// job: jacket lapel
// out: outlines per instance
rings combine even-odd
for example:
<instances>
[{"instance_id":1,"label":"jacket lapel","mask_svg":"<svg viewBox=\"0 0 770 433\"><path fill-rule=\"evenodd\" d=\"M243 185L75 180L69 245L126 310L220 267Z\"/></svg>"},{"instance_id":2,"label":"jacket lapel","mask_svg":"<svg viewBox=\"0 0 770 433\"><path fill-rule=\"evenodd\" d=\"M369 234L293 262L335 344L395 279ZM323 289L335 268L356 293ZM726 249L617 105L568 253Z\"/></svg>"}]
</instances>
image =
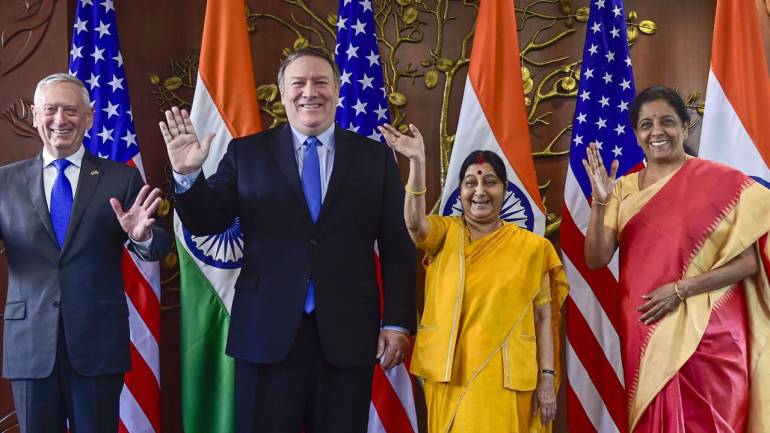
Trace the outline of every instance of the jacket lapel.
<instances>
[{"instance_id":1,"label":"jacket lapel","mask_svg":"<svg viewBox=\"0 0 770 433\"><path fill-rule=\"evenodd\" d=\"M305 204L305 199L302 191L298 172L296 158L293 147L293 140L291 134L291 128L286 124L281 130L276 132L276 136L271 140L269 140L270 146L276 160L293 194Z\"/></svg>"},{"instance_id":2,"label":"jacket lapel","mask_svg":"<svg viewBox=\"0 0 770 433\"><path fill-rule=\"evenodd\" d=\"M53 230L50 218L50 214L45 197L42 172L42 156L39 156L31 160L23 170L22 175L24 177L27 188L30 193L32 204L45 229L54 245L58 248L57 240Z\"/></svg>"},{"instance_id":3,"label":"jacket lapel","mask_svg":"<svg viewBox=\"0 0 770 433\"><path fill-rule=\"evenodd\" d=\"M64 245L62 249L62 254L66 249L74 232L75 232L97 186L99 181L104 174L104 169L103 165L99 159L86 150L82 162L69 223Z\"/></svg>"},{"instance_id":4,"label":"jacket lapel","mask_svg":"<svg viewBox=\"0 0 770 433\"><path fill-rule=\"evenodd\" d=\"M326 194L323 201L319 216L319 221L324 217L335 198L344 184L349 171L351 154L351 147L356 143L352 143L349 135L344 133L339 126L336 126L334 134L335 140L335 150L333 167Z\"/></svg>"}]
</instances>

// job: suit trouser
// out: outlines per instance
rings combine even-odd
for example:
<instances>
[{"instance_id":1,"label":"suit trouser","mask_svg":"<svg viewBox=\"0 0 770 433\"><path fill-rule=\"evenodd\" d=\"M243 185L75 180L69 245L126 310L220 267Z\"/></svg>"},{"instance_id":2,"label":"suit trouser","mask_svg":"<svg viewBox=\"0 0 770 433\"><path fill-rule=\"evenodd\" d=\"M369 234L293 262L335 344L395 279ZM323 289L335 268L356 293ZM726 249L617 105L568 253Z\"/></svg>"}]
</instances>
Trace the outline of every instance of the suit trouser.
<instances>
[{"instance_id":1,"label":"suit trouser","mask_svg":"<svg viewBox=\"0 0 770 433\"><path fill-rule=\"evenodd\" d=\"M237 360L235 368L236 433L298 433L302 430L306 433L365 433L367 429L373 366L338 367L329 364L322 355L316 322L314 313L303 317L296 339L285 360L278 364L258 364Z\"/></svg>"},{"instance_id":2,"label":"suit trouser","mask_svg":"<svg viewBox=\"0 0 770 433\"><path fill-rule=\"evenodd\" d=\"M12 379L12 390L21 433L64 433L68 420L70 433L115 433L118 429L119 407L119 398L123 383L123 374L84 376L73 370L67 354L63 325L60 317L56 358L52 373L47 377L39 379Z\"/></svg>"}]
</instances>

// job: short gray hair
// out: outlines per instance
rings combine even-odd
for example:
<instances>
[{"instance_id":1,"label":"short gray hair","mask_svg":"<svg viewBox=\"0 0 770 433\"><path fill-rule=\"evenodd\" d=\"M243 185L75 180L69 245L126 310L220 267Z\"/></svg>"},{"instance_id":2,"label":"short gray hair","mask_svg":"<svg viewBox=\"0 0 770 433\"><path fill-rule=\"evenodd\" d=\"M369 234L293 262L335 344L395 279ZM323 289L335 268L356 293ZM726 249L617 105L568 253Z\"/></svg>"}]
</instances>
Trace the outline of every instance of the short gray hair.
<instances>
[{"instance_id":1,"label":"short gray hair","mask_svg":"<svg viewBox=\"0 0 770 433\"><path fill-rule=\"evenodd\" d=\"M83 82L73 75L66 73L54 73L42 79L37 83L34 95L34 100L36 100L43 86L45 86L61 82L73 84L80 88L83 99L86 106L90 107L90 99L88 90Z\"/></svg>"},{"instance_id":2,"label":"short gray hair","mask_svg":"<svg viewBox=\"0 0 770 433\"><path fill-rule=\"evenodd\" d=\"M316 48L308 47L296 50L290 53L280 64L277 78L279 89L283 89L285 69L298 58L308 56L320 58L326 61L330 66L333 72L334 78L337 88L341 88L341 81L339 68L335 62L324 52Z\"/></svg>"}]
</instances>

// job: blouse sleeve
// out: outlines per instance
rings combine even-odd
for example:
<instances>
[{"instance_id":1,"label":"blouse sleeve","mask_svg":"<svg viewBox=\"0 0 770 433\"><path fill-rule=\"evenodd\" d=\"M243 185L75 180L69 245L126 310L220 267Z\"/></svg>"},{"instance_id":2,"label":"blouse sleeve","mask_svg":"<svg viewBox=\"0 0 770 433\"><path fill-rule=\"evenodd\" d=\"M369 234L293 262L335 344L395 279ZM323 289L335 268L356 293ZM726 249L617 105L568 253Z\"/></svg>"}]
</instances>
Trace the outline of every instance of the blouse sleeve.
<instances>
[{"instance_id":1,"label":"blouse sleeve","mask_svg":"<svg viewBox=\"0 0 770 433\"><path fill-rule=\"evenodd\" d=\"M618 228L618 216L622 182L618 181L615 185L611 193L604 211L604 226L612 230L617 234Z\"/></svg>"},{"instance_id":2,"label":"blouse sleeve","mask_svg":"<svg viewBox=\"0 0 770 433\"><path fill-rule=\"evenodd\" d=\"M543 275L539 291L535 297L534 302L535 307L540 307L547 304L551 303L551 291L550 272L544 272Z\"/></svg>"},{"instance_id":3,"label":"blouse sleeve","mask_svg":"<svg viewBox=\"0 0 770 433\"><path fill-rule=\"evenodd\" d=\"M437 215L429 215L427 217L429 225L428 236L422 241L417 243L416 246L426 252L430 256L434 256L438 253L442 246L448 229L448 217L444 217Z\"/></svg>"}]
</instances>

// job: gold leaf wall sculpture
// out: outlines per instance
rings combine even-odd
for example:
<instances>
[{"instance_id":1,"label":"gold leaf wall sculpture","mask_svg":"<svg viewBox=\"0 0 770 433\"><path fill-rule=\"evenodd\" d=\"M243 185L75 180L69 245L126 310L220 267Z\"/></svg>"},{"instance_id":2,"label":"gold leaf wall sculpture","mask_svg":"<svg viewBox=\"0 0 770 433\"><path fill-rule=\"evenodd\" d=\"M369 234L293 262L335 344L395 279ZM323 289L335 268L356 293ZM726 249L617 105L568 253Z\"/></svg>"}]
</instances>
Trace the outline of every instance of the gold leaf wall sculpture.
<instances>
[{"instance_id":1,"label":"gold leaf wall sculpture","mask_svg":"<svg viewBox=\"0 0 770 433\"><path fill-rule=\"evenodd\" d=\"M462 85L468 66L479 0L373 0L373 5L386 91L393 125L404 133L411 117L422 117L419 108L410 103L412 95L430 98L431 111L438 113L438 137L425 137L438 144L440 159L440 185L444 183L457 127L450 121L450 112L458 110L462 95ZM534 0L515 8L519 35L523 85L535 161L558 160L566 167L572 123L571 113L580 80L583 29L589 18L588 1L558 0ZM278 12L261 12L246 4L245 15L249 31L256 32L263 26L277 24L293 42L281 50L284 56L297 49L310 46L321 50L333 57L337 26L336 1L316 2L301 0L283 0L284 7ZM170 61L170 73L162 77L154 74L149 78L156 88L155 93L162 110L174 104L189 108L189 97L182 96L194 87L197 70L196 56L192 55ZM257 94L262 112L268 115L269 128L287 122L276 83L258 83ZM640 19L636 10L627 10L627 32L630 47L639 42L639 36L655 35L658 24L648 19ZM555 234L560 224L560 204L546 205L546 235ZM701 115L703 107L699 93L688 98L688 106ZM541 192L547 190L552 180L541 178ZM315 10L321 2L327 10Z\"/></svg>"}]
</instances>

